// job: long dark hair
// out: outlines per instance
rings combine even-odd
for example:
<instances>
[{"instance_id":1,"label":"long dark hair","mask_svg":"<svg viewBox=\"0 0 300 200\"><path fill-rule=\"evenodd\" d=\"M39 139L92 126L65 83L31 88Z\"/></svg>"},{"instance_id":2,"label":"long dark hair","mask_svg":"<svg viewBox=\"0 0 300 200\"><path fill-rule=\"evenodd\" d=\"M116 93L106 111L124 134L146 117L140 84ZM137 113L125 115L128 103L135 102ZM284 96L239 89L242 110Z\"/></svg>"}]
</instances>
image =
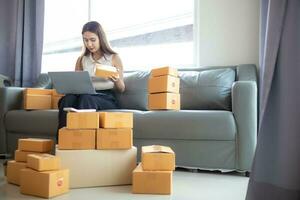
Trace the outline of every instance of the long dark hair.
<instances>
[{"instance_id":1,"label":"long dark hair","mask_svg":"<svg viewBox=\"0 0 300 200\"><path fill-rule=\"evenodd\" d=\"M83 26L82 31L82 36L86 31L91 32L97 35L99 39L100 45L100 49L103 54L118 54L114 51L113 51L106 37L106 35L102 27L98 22L94 21L90 21ZM84 46L84 51L83 55L86 56L90 54L90 51Z\"/></svg>"}]
</instances>

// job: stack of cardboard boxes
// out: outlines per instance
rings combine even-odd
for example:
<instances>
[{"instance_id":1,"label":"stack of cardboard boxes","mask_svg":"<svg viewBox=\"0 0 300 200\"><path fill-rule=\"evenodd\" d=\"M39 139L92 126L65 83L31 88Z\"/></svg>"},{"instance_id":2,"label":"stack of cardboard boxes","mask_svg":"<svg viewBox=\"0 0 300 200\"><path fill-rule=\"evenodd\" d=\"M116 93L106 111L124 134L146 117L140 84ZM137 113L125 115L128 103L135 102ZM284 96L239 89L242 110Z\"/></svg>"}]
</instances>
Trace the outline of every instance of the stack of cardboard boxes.
<instances>
[{"instance_id":1,"label":"stack of cardboard boxes","mask_svg":"<svg viewBox=\"0 0 300 200\"><path fill-rule=\"evenodd\" d=\"M180 98L179 89L180 79L178 78L178 74L177 69L176 69L169 67L163 67L161 68L157 68L152 70L148 82L148 109L151 110L180 110Z\"/></svg>"},{"instance_id":2,"label":"stack of cardboard boxes","mask_svg":"<svg viewBox=\"0 0 300 200\"><path fill-rule=\"evenodd\" d=\"M142 153L141 157L142 161L135 169L132 174L133 174L133 180L132 191L133 193L152 194L172 194L172 180L173 170L175 170L175 154L170 147L155 145L150 146L142 146Z\"/></svg>"},{"instance_id":3,"label":"stack of cardboard boxes","mask_svg":"<svg viewBox=\"0 0 300 200\"><path fill-rule=\"evenodd\" d=\"M70 187L75 188L101 186L131 184L131 174L136 165L136 148L132 146L132 137L133 117L133 113L105 112L69 112L67 115L67 126L59 130L59 136L58 147L55 154L61 157L62 166L70 169ZM83 172L88 171L88 173Z\"/></svg>"},{"instance_id":4,"label":"stack of cardboard boxes","mask_svg":"<svg viewBox=\"0 0 300 200\"><path fill-rule=\"evenodd\" d=\"M57 90L51 89L46 89L30 88L26 88L23 93L24 98L24 109L32 110L45 109L57 109L58 102L61 97L65 95L59 94L55 91Z\"/></svg>"},{"instance_id":5,"label":"stack of cardboard boxes","mask_svg":"<svg viewBox=\"0 0 300 200\"><path fill-rule=\"evenodd\" d=\"M53 141L48 139L38 139L28 138L26 139L19 139L18 145L18 149L15 153L15 161L8 161L7 172L7 181L16 185L20 185L20 189L21 193L31 195L48 198L59 195L65 193L69 190L69 173L68 169L60 169L60 158L46 153L50 152L53 146Z\"/></svg>"}]
</instances>

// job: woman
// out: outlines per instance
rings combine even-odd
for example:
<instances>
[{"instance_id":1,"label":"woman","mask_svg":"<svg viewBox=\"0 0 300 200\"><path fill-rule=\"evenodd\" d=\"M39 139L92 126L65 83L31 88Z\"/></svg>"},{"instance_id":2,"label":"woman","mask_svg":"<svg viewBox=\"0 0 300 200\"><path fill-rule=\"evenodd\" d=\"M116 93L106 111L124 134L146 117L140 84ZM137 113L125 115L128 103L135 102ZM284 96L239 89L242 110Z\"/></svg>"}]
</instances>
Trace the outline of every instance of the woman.
<instances>
[{"instance_id":1,"label":"woman","mask_svg":"<svg viewBox=\"0 0 300 200\"><path fill-rule=\"evenodd\" d=\"M62 110L66 107L73 107L79 109L94 109L98 110L109 109L114 109L119 107L115 98L114 92L123 92L125 89L125 85L123 79L123 68L121 60L118 54L114 51L111 48L108 41L107 41L105 33L99 23L95 21L92 21L87 23L83 26L82 33L84 48L83 54L77 59L75 70L78 71L88 71L93 80L93 84L96 90L97 94L83 94L79 95L73 94L68 94L61 99L58 104L59 108L59 129L66 126L66 112ZM110 77L105 81L98 79L94 77L95 73L95 65L97 63L116 67L119 75Z\"/></svg>"}]
</instances>

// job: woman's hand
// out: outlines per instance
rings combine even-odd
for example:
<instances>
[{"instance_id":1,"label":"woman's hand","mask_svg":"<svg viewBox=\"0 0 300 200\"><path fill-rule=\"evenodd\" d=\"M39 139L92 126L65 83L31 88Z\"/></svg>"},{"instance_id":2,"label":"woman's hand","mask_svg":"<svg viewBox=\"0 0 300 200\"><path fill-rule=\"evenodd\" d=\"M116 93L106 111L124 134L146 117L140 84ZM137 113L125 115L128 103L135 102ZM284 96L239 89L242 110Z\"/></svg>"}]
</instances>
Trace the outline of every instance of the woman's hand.
<instances>
[{"instance_id":1,"label":"woman's hand","mask_svg":"<svg viewBox=\"0 0 300 200\"><path fill-rule=\"evenodd\" d=\"M118 75L114 76L116 75L112 75L108 77L108 79L115 83L116 82L120 80L120 76Z\"/></svg>"}]
</instances>

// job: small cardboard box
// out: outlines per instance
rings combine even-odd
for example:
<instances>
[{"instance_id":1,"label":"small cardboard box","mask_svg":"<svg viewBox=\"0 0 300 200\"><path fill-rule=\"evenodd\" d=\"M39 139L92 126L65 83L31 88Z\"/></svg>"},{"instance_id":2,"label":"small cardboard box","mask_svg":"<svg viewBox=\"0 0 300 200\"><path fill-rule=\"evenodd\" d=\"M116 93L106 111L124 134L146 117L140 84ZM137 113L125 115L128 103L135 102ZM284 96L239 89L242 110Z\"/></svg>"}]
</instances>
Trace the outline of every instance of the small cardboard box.
<instances>
[{"instance_id":1,"label":"small cardboard box","mask_svg":"<svg viewBox=\"0 0 300 200\"><path fill-rule=\"evenodd\" d=\"M99 128L99 112L68 112L67 115L67 126L65 126L69 129L95 129Z\"/></svg>"},{"instance_id":2,"label":"small cardboard box","mask_svg":"<svg viewBox=\"0 0 300 200\"><path fill-rule=\"evenodd\" d=\"M34 154L29 154L27 157L27 167L38 171L57 170L61 169L60 168L60 157L55 156L50 154L42 154L38 155Z\"/></svg>"},{"instance_id":3,"label":"small cardboard box","mask_svg":"<svg viewBox=\"0 0 300 200\"><path fill-rule=\"evenodd\" d=\"M54 88L52 95L52 109L58 109L58 104L59 100L65 95L57 93L55 89Z\"/></svg>"},{"instance_id":4,"label":"small cardboard box","mask_svg":"<svg viewBox=\"0 0 300 200\"><path fill-rule=\"evenodd\" d=\"M154 93L156 94L152 94L148 95L148 109L151 110L180 110L180 94L174 93Z\"/></svg>"},{"instance_id":5,"label":"small cardboard box","mask_svg":"<svg viewBox=\"0 0 300 200\"><path fill-rule=\"evenodd\" d=\"M132 129L128 128L124 128L120 129L118 128L116 129L97 129L96 139L97 137L96 149L131 149L132 147L133 139Z\"/></svg>"},{"instance_id":6,"label":"small cardboard box","mask_svg":"<svg viewBox=\"0 0 300 200\"><path fill-rule=\"evenodd\" d=\"M170 93L179 93L179 89L180 79L176 77L168 75L164 75L162 76L154 77L150 77L148 83L148 92L151 93L172 92Z\"/></svg>"},{"instance_id":7,"label":"small cardboard box","mask_svg":"<svg viewBox=\"0 0 300 200\"><path fill-rule=\"evenodd\" d=\"M18 142L18 150L24 151L28 151L44 153L50 152L53 146L53 140L49 139L45 139L31 138L27 138L25 139L19 139Z\"/></svg>"},{"instance_id":8,"label":"small cardboard box","mask_svg":"<svg viewBox=\"0 0 300 200\"><path fill-rule=\"evenodd\" d=\"M64 128L59 129L59 133L58 146L59 149L82 149L80 150L87 149L95 149L96 131L95 129L68 129L64 127Z\"/></svg>"},{"instance_id":9,"label":"small cardboard box","mask_svg":"<svg viewBox=\"0 0 300 200\"><path fill-rule=\"evenodd\" d=\"M173 76L178 77L178 72L176 68L168 67L170 66L167 66L163 67L155 68L151 70L151 74L149 74L153 77L165 75L169 75Z\"/></svg>"},{"instance_id":10,"label":"small cardboard box","mask_svg":"<svg viewBox=\"0 0 300 200\"><path fill-rule=\"evenodd\" d=\"M27 162L27 155L32 154L36 154L38 155L42 153L40 153L29 151L25 151L15 150L15 161L20 162ZM49 153L51 152L46 152Z\"/></svg>"},{"instance_id":11,"label":"small cardboard box","mask_svg":"<svg viewBox=\"0 0 300 200\"><path fill-rule=\"evenodd\" d=\"M115 76L118 77L119 75L119 74L116 67L111 66L107 65L98 64L94 65L96 66L95 72L95 76L105 78L107 78L111 76Z\"/></svg>"},{"instance_id":12,"label":"small cardboard box","mask_svg":"<svg viewBox=\"0 0 300 200\"><path fill-rule=\"evenodd\" d=\"M172 192L172 171L144 171L140 163L135 169L133 172L133 178L132 191L133 193L150 194L171 194Z\"/></svg>"},{"instance_id":13,"label":"small cardboard box","mask_svg":"<svg viewBox=\"0 0 300 200\"><path fill-rule=\"evenodd\" d=\"M148 171L153 171L157 170L158 171L168 171L175 170L175 154L173 150L170 147L157 145L153 145L149 146L143 146L141 152L142 150L141 158L143 170Z\"/></svg>"},{"instance_id":14,"label":"small cardboard box","mask_svg":"<svg viewBox=\"0 0 300 200\"><path fill-rule=\"evenodd\" d=\"M20 185L20 170L26 168L26 163L24 162L17 162L13 160L9 161L8 160L7 167L7 182L10 183L18 185Z\"/></svg>"},{"instance_id":15,"label":"small cardboard box","mask_svg":"<svg viewBox=\"0 0 300 200\"><path fill-rule=\"evenodd\" d=\"M53 90L51 89L42 89L30 88L26 88L24 91L23 95L24 99L24 109L33 109L31 110L40 109L51 109L52 107L52 94Z\"/></svg>"},{"instance_id":16,"label":"small cardboard box","mask_svg":"<svg viewBox=\"0 0 300 200\"><path fill-rule=\"evenodd\" d=\"M48 171L40 172L27 168L21 170L21 177L20 190L22 194L31 195L41 197L48 198L60 195L69 191L69 170L67 169L60 170L54 171Z\"/></svg>"},{"instance_id":17,"label":"small cardboard box","mask_svg":"<svg viewBox=\"0 0 300 200\"><path fill-rule=\"evenodd\" d=\"M61 157L61 167L70 169L70 188L94 187L101 186L127 185L132 183L132 172L136 166L136 162L137 150L135 146L130 149L126 150L62 150L56 149L56 155Z\"/></svg>"},{"instance_id":18,"label":"small cardboard box","mask_svg":"<svg viewBox=\"0 0 300 200\"><path fill-rule=\"evenodd\" d=\"M99 116L100 126L102 128L133 128L133 113L119 112L99 112Z\"/></svg>"}]
</instances>

